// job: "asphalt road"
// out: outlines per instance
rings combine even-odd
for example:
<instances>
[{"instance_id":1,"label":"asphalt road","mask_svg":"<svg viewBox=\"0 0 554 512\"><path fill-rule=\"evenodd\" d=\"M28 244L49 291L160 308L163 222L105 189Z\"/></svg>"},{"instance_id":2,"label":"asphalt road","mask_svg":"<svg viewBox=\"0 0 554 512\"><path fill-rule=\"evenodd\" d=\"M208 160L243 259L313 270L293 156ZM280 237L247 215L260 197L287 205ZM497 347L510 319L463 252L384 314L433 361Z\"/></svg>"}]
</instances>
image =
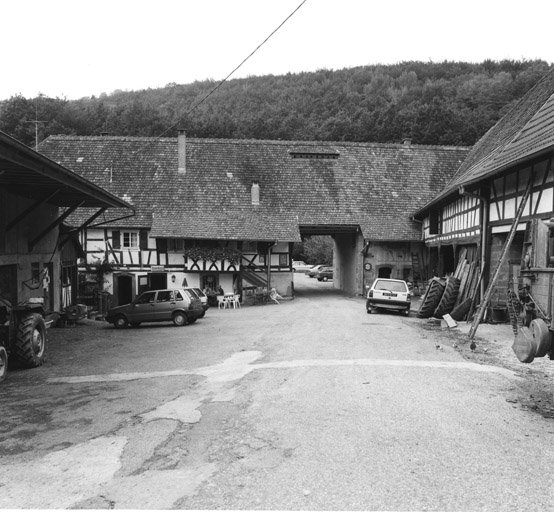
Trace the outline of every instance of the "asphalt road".
<instances>
[{"instance_id":1,"label":"asphalt road","mask_svg":"<svg viewBox=\"0 0 554 512\"><path fill-rule=\"evenodd\" d=\"M231 310L210 309L205 318L190 326L155 325L119 331L101 322L86 321L76 327L51 330L48 362L38 370L11 370L0 388L0 508L49 508L357 510L554 510L551 476L554 421L510 403L521 377L506 369L468 361L442 339L440 332L422 328L422 321L391 313L367 315L362 299L333 292L331 283L321 283L299 274L295 301Z\"/></svg>"}]
</instances>

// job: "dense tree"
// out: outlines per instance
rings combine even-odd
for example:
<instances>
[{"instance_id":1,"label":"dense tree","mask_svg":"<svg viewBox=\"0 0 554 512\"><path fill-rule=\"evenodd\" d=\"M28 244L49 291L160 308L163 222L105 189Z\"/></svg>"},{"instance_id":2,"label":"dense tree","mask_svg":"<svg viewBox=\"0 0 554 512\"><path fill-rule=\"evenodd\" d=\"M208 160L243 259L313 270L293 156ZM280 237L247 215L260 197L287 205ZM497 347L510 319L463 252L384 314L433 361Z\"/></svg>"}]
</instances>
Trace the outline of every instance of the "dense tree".
<instances>
[{"instance_id":1,"label":"dense tree","mask_svg":"<svg viewBox=\"0 0 554 512\"><path fill-rule=\"evenodd\" d=\"M450 62L405 62L393 65L365 66L339 70L322 70L277 76L271 75L230 80L221 85L211 80L182 85L171 83L162 88L137 91L122 91L71 101L43 96L27 99L19 95L0 102L0 129L32 147L35 141L35 120L44 121L38 125L40 140L51 134L97 135L104 131L114 135L145 136L175 136L179 127L185 128L189 136L200 137L377 142L399 142L409 136L415 144L472 145L524 94L552 67L544 61L485 61L480 63Z\"/></svg>"},{"instance_id":2,"label":"dense tree","mask_svg":"<svg viewBox=\"0 0 554 512\"><path fill-rule=\"evenodd\" d=\"M293 249L293 259L305 261L307 263L313 265L319 264L330 265L333 263L333 239L329 236L309 236L301 243L295 243Z\"/></svg>"}]
</instances>

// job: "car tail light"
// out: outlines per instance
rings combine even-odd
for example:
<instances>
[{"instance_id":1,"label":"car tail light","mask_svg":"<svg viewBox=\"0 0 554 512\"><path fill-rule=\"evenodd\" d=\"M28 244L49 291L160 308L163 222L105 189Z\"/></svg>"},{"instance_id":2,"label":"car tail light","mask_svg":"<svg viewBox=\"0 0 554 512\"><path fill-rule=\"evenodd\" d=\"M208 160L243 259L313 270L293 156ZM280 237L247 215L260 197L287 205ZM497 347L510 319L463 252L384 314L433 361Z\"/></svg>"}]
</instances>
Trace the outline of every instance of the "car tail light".
<instances>
[{"instance_id":1,"label":"car tail light","mask_svg":"<svg viewBox=\"0 0 554 512\"><path fill-rule=\"evenodd\" d=\"M373 297L373 290L369 290L368 294L368 298Z\"/></svg>"}]
</instances>

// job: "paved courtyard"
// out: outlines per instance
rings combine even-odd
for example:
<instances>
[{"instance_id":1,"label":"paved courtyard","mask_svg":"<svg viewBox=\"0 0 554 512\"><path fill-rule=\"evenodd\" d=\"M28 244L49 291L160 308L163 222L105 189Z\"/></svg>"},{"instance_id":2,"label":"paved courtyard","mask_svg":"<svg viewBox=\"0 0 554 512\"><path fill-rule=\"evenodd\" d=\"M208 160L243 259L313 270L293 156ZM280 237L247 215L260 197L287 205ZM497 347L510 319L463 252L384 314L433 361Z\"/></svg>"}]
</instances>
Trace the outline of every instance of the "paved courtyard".
<instances>
[{"instance_id":1,"label":"paved courtyard","mask_svg":"<svg viewBox=\"0 0 554 512\"><path fill-rule=\"evenodd\" d=\"M210 309L205 318L190 326L155 325L119 331L102 322L86 321L76 327L52 330L48 363L38 370L12 370L0 389L0 508L272 509L287 510L486 510L548 509L552 504L550 477L554 423L547 411L524 401L534 367L497 364L494 342L486 353L482 340L476 353L467 354L459 336L423 321L391 313L367 315L362 297L348 297L332 289L332 283L320 283L300 274L294 301L230 310ZM504 325L494 331L500 345ZM552 383L545 376L544 387Z\"/></svg>"}]
</instances>

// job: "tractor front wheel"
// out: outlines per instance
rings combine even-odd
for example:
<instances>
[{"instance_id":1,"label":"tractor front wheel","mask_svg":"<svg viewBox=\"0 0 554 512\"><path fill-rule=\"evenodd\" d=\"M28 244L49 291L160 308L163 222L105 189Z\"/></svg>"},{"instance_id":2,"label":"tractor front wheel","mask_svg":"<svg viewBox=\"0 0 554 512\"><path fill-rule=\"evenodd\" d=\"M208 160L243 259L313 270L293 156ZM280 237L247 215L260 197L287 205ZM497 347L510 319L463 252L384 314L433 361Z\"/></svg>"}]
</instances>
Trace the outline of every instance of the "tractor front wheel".
<instances>
[{"instance_id":1,"label":"tractor front wheel","mask_svg":"<svg viewBox=\"0 0 554 512\"><path fill-rule=\"evenodd\" d=\"M45 357L47 338L46 326L43 318L40 314L34 313L29 313L22 318L18 326L15 348L15 356L26 366L32 368L40 366L43 364Z\"/></svg>"}]
</instances>

